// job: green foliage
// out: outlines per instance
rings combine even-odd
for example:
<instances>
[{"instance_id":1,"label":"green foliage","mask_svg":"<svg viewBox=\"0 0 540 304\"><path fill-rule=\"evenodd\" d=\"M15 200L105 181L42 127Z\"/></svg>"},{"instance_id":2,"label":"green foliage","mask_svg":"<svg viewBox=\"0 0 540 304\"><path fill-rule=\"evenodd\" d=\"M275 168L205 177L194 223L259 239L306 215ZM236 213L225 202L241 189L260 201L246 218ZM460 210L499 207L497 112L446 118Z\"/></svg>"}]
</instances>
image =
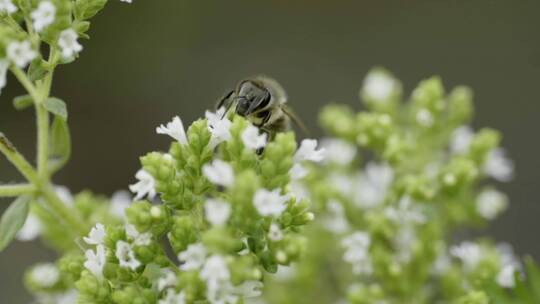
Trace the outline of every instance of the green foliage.
<instances>
[{"instance_id":1,"label":"green foliage","mask_svg":"<svg viewBox=\"0 0 540 304\"><path fill-rule=\"evenodd\" d=\"M29 201L28 197L22 196L14 201L6 210L2 215L0 222L0 251L6 248L9 244L14 238L17 233L22 227L27 217L29 209Z\"/></svg>"}]
</instances>

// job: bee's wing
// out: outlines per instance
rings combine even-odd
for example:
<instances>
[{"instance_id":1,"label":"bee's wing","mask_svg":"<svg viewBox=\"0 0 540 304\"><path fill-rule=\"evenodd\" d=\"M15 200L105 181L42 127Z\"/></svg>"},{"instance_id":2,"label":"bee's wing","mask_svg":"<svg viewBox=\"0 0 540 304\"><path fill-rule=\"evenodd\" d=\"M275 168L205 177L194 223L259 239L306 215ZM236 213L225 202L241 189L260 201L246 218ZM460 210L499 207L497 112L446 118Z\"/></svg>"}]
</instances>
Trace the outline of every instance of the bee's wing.
<instances>
[{"instance_id":1,"label":"bee's wing","mask_svg":"<svg viewBox=\"0 0 540 304\"><path fill-rule=\"evenodd\" d=\"M303 122L288 105L284 104L281 104L281 108L284 113L293 121L295 125L299 127L305 135L309 135L310 133L307 128Z\"/></svg>"}]
</instances>

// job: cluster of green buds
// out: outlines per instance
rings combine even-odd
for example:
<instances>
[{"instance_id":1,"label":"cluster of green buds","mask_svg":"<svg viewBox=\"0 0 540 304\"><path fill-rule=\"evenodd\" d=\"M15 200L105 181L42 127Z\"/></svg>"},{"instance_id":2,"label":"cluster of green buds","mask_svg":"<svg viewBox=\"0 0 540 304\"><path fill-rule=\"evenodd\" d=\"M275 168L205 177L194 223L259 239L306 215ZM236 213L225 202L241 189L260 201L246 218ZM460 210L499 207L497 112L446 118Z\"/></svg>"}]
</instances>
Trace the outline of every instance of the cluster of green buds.
<instances>
[{"instance_id":1,"label":"cluster of green buds","mask_svg":"<svg viewBox=\"0 0 540 304\"><path fill-rule=\"evenodd\" d=\"M317 149L315 140L303 140L298 150L294 133L279 133L271 141L246 119L232 115L226 116L222 109L216 113L206 112L206 118L195 121L186 132L179 117L156 129L157 133L170 135L174 140L168 152L151 152L141 158L142 168L136 175L138 181L129 188L136 194L132 203L129 195L125 193L116 194L109 203L87 193L83 193L70 200L89 222L98 222L78 245L69 247L69 240L58 240L54 243L69 250L56 264L39 264L29 270L26 276L27 285L43 303L52 298L57 304L61 299L77 297L79 303L240 303L260 297L265 275L298 260L305 250L306 242L300 231L304 225L313 220L308 201L297 197L290 189L291 179L309 163L322 160L323 150ZM55 225L36 212L41 229L36 229L28 220L18 236L35 236L32 231L40 230L44 234ZM47 240L52 238L42 235Z\"/></svg>"},{"instance_id":2,"label":"cluster of green buds","mask_svg":"<svg viewBox=\"0 0 540 304\"><path fill-rule=\"evenodd\" d=\"M461 85L446 93L439 77L433 77L421 82L407 101L403 101L401 83L386 70L376 67L366 77L359 96L367 110L356 113L347 106L329 105L321 112L320 121L331 137L321 141L321 145L326 151L326 160L319 165L312 167L307 176L297 187L312 200L317 218L308 231L309 244L307 256L283 276L277 276L270 293L275 303L298 303L312 295L311 302L333 303L340 300L346 303L433 303L439 301L462 301L466 303L488 303L492 295L512 289L522 267L507 244L495 246L490 240L468 241L457 244L450 242L458 229L481 227L498 216L507 207L507 197L486 181L506 182L512 178L513 165L499 146L500 134L490 128L474 132L469 125L473 114L472 91Z\"/></svg>"}]
</instances>

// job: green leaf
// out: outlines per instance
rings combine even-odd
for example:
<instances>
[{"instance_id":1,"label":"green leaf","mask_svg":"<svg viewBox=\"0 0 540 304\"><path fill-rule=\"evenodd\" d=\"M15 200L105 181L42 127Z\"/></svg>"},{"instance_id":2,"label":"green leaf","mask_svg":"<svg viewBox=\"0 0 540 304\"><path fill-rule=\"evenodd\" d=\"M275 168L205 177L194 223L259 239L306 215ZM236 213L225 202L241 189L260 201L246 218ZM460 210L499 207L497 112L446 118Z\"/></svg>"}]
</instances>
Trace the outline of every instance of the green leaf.
<instances>
[{"instance_id":1,"label":"green leaf","mask_svg":"<svg viewBox=\"0 0 540 304\"><path fill-rule=\"evenodd\" d=\"M32 82L43 79L47 73L47 71L44 66L45 62L44 63L42 59L37 59L32 61L29 67L28 71L29 77Z\"/></svg>"},{"instance_id":2,"label":"green leaf","mask_svg":"<svg viewBox=\"0 0 540 304\"><path fill-rule=\"evenodd\" d=\"M90 18L96 15L99 11L103 9L108 0L77 0L75 4L75 9L74 11L76 20L85 20Z\"/></svg>"},{"instance_id":3,"label":"green leaf","mask_svg":"<svg viewBox=\"0 0 540 304\"><path fill-rule=\"evenodd\" d=\"M33 104L33 100L31 96L29 95L23 95L21 96L15 97L13 101L13 105L16 110L23 110L27 108Z\"/></svg>"},{"instance_id":4,"label":"green leaf","mask_svg":"<svg viewBox=\"0 0 540 304\"><path fill-rule=\"evenodd\" d=\"M50 97L45 100L44 105L47 110L53 114L57 116L62 118L63 120L67 120L68 114L66 105L64 101L58 98L54 97Z\"/></svg>"},{"instance_id":5,"label":"green leaf","mask_svg":"<svg viewBox=\"0 0 540 304\"><path fill-rule=\"evenodd\" d=\"M21 196L14 201L6 210L3 214L0 220L0 251L3 251L15 237L17 233L23 226L28 214L29 210L29 199L25 196Z\"/></svg>"},{"instance_id":6,"label":"green leaf","mask_svg":"<svg viewBox=\"0 0 540 304\"><path fill-rule=\"evenodd\" d=\"M51 127L51 133L49 145L49 170L51 174L55 173L65 165L69 159L71 154L71 142L69 128L66 121L56 115Z\"/></svg>"}]
</instances>

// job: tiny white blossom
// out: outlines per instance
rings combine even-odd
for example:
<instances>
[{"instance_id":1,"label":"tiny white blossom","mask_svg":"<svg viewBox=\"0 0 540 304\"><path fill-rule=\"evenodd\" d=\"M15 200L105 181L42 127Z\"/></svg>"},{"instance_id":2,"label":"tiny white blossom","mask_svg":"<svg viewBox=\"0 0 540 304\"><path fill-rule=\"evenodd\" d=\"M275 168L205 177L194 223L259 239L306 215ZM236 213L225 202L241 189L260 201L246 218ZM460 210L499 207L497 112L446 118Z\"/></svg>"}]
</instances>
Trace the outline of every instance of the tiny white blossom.
<instances>
[{"instance_id":1,"label":"tiny white blossom","mask_svg":"<svg viewBox=\"0 0 540 304\"><path fill-rule=\"evenodd\" d=\"M70 190L65 186L57 186L59 185L53 187L56 193L60 199L65 205L70 207L73 206L74 202L74 198Z\"/></svg>"},{"instance_id":2,"label":"tiny white blossom","mask_svg":"<svg viewBox=\"0 0 540 304\"><path fill-rule=\"evenodd\" d=\"M259 134L259 128L256 127L250 124L245 128L246 129L242 132L241 137L244 144L247 148L255 150L261 148L262 148L266 145L267 139L267 133Z\"/></svg>"},{"instance_id":3,"label":"tiny white blossom","mask_svg":"<svg viewBox=\"0 0 540 304\"><path fill-rule=\"evenodd\" d=\"M194 270L198 269L203 266L207 253L207 251L203 244L199 243L194 244L190 244L185 251L179 253L178 257L179 261L183 263L179 268L184 271Z\"/></svg>"},{"instance_id":4,"label":"tiny white blossom","mask_svg":"<svg viewBox=\"0 0 540 304\"><path fill-rule=\"evenodd\" d=\"M7 72L9 68L10 63L9 60L5 59L0 59L0 95L2 90L6 85L7 83Z\"/></svg>"},{"instance_id":5,"label":"tiny white blossom","mask_svg":"<svg viewBox=\"0 0 540 304\"><path fill-rule=\"evenodd\" d=\"M427 109L423 108L418 111L416 115L416 120L418 124L424 127L428 128L434 125L434 118L432 113Z\"/></svg>"},{"instance_id":6,"label":"tiny white blossom","mask_svg":"<svg viewBox=\"0 0 540 304\"><path fill-rule=\"evenodd\" d=\"M364 80L363 85L363 92L367 98L371 99L377 102L384 102L388 100L395 89L397 85L396 81L391 77L383 72L379 71L369 73Z\"/></svg>"},{"instance_id":7,"label":"tiny white blossom","mask_svg":"<svg viewBox=\"0 0 540 304\"><path fill-rule=\"evenodd\" d=\"M109 209L112 214L118 218L125 220L126 220L126 215L125 211L129 206L131 203L132 199L130 194L126 191L122 190L123 191L118 191L113 194L111 198L111 204Z\"/></svg>"},{"instance_id":8,"label":"tiny white blossom","mask_svg":"<svg viewBox=\"0 0 540 304\"><path fill-rule=\"evenodd\" d=\"M13 4L12 0L0 0L0 13L4 13L11 14L17 11L17 7Z\"/></svg>"},{"instance_id":9,"label":"tiny white blossom","mask_svg":"<svg viewBox=\"0 0 540 304\"><path fill-rule=\"evenodd\" d=\"M72 29L66 29L60 33L58 40L58 44L61 49L63 58L66 59L73 58L77 54L83 49L82 45L78 43L77 38L78 40L78 34Z\"/></svg>"},{"instance_id":10,"label":"tiny white blossom","mask_svg":"<svg viewBox=\"0 0 540 304\"><path fill-rule=\"evenodd\" d=\"M490 220L495 218L506 208L507 204L507 197L502 193L496 190L492 189L486 189L481 192L477 198L476 207L477 212L484 218Z\"/></svg>"},{"instance_id":11,"label":"tiny white blossom","mask_svg":"<svg viewBox=\"0 0 540 304\"><path fill-rule=\"evenodd\" d=\"M496 278L497 283L502 287L507 288L511 288L515 287L515 272L522 272L522 266L517 258L514 253L512 246L506 243L497 244L497 250L500 255L500 263L501 267L499 272Z\"/></svg>"},{"instance_id":12,"label":"tiny white blossom","mask_svg":"<svg viewBox=\"0 0 540 304\"><path fill-rule=\"evenodd\" d=\"M226 280L208 280L206 283L206 296L209 303L216 304L234 304L238 303L239 298L237 294L238 292L236 288L234 288L230 282Z\"/></svg>"},{"instance_id":13,"label":"tiny white blossom","mask_svg":"<svg viewBox=\"0 0 540 304\"><path fill-rule=\"evenodd\" d=\"M54 286L58 281L60 277L60 272L54 264L50 263L43 263L35 266L32 270L30 274L32 281L38 284L42 287L46 288Z\"/></svg>"},{"instance_id":14,"label":"tiny white blossom","mask_svg":"<svg viewBox=\"0 0 540 304\"><path fill-rule=\"evenodd\" d=\"M325 161L332 162L341 165L347 165L351 163L356 156L357 150L355 146L345 141L338 139L330 138L321 140L321 146L325 151Z\"/></svg>"},{"instance_id":15,"label":"tiny white blossom","mask_svg":"<svg viewBox=\"0 0 540 304\"><path fill-rule=\"evenodd\" d=\"M498 284L502 287L507 288L513 288L515 285L515 277L514 275L517 269L513 266L515 265L508 264L510 265L504 265L500 271L497 275L496 280Z\"/></svg>"},{"instance_id":16,"label":"tiny white blossom","mask_svg":"<svg viewBox=\"0 0 540 304\"><path fill-rule=\"evenodd\" d=\"M83 238L86 243L92 245L94 245L103 244L106 233L104 225L100 223L97 223L94 228L93 226L88 236Z\"/></svg>"},{"instance_id":17,"label":"tiny white blossom","mask_svg":"<svg viewBox=\"0 0 540 304\"><path fill-rule=\"evenodd\" d=\"M211 145L212 149L222 142L230 140L232 136L230 132L230 128L232 124L228 118L224 116L225 112L225 108L221 108L215 113L208 111L206 111L205 115L208 121L208 128L211 133L210 147Z\"/></svg>"},{"instance_id":18,"label":"tiny white blossom","mask_svg":"<svg viewBox=\"0 0 540 304\"><path fill-rule=\"evenodd\" d=\"M308 190L305 186L300 183L293 180L290 184L289 187L290 193L293 194L296 199L296 200L300 201L304 199L309 199L310 195L309 191Z\"/></svg>"},{"instance_id":19,"label":"tiny white blossom","mask_svg":"<svg viewBox=\"0 0 540 304\"><path fill-rule=\"evenodd\" d=\"M204 206L206 219L211 224L216 226L220 226L224 225L227 221L231 213L231 209L230 204L224 201L217 199L208 199Z\"/></svg>"},{"instance_id":20,"label":"tiny white blossom","mask_svg":"<svg viewBox=\"0 0 540 304\"><path fill-rule=\"evenodd\" d=\"M227 187L231 187L234 183L234 173L233 169L227 162L217 159L215 159L210 165L206 163L203 167L203 173L207 178L211 182L215 184Z\"/></svg>"},{"instance_id":21,"label":"tiny white blossom","mask_svg":"<svg viewBox=\"0 0 540 304\"><path fill-rule=\"evenodd\" d=\"M289 195L280 195L280 189L276 189L272 191L269 191L265 189L258 189L254 196L254 205L260 215L265 216L280 216L287 207L286 203L289 199Z\"/></svg>"},{"instance_id":22,"label":"tiny white blossom","mask_svg":"<svg viewBox=\"0 0 540 304\"><path fill-rule=\"evenodd\" d=\"M32 48L30 41L26 40L20 42L18 41L14 41L9 44L6 50L8 60L9 59L16 64L19 68L25 68L29 62L36 58L38 54Z\"/></svg>"},{"instance_id":23,"label":"tiny white blossom","mask_svg":"<svg viewBox=\"0 0 540 304\"><path fill-rule=\"evenodd\" d=\"M467 126L461 126L453 131L450 146L450 150L454 153L463 154L461 153L466 153L469 149L470 144L474 137L474 132L471 127Z\"/></svg>"},{"instance_id":24,"label":"tiny white blossom","mask_svg":"<svg viewBox=\"0 0 540 304\"><path fill-rule=\"evenodd\" d=\"M133 239L133 244L137 246L149 246L152 240L152 235L150 232L140 233L139 232L134 225L128 224L126 224L125 227L126 234L132 239Z\"/></svg>"},{"instance_id":25,"label":"tiny white blossom","mask_svg":"<svg viewBox=\"0 0 540 304\"><path fill-rule=\"evenodd\" d=\"M278 224L274 223L273 222L270 226L268 234L268 238L273 241L275 242L279 241L283 239L283 233Z\"/></svg>"},{"instance_id":26,"label":"tiny white blossom","mask_svg":"<svg viewBox=\"0 0 540 304\"><path fill-rule=\"evenodd\" d=\"M41 234L42 226L40 221L38 217L31 213L27 217L23 226L19 231L16 236L17 240L22 241L30 241L35 239Z\"/></svg>"},{"instance_id":27,"label":"tiny white blossom","mask_svg":"<svg viewBox=\"0 0 540 304\"><path fill-rule=\"evenodd\" d=\"M159 291L163 291L166 288L171 287L176 285L177 281L177 277L175 273L172 270L168 269L164 269L162 274L158 280L158 284L157 285Z\"/></svg>"},{"instance_id":28,"label":"tiny white blossom","mask_svg":"<svg viewBox=\"0 0 540 304\"><path fill-rule=\"evenodd\" d=\"M465 241L460 244L450 247L450 254L455 257L459 259L463 262L464 266L467 271L472 271L479 263L482 259L483 255L482 248L476 243Z\"/></svg>"},{"instance_id":29,"label":"tiny white blossom","mask_svg":"<svg viewBox=\"0 0 540 304\"><path fill-rule=\"evenodd\" d=\"M426 218L418 204L414 203L412 199L408 196L403 196L399 201L397 208L395 207L389 207L385 208L384 213L387 218L395 222L403 224L421 224L426 222Z\"/></svg>"},{"instance_id":30,"label":"tiny white blossom","mask_svg":"<svg viewBox=\"0 0 540 304\"><path fill-rule=\"evenodd\" d=\"M212 282L227 281L230 279L230 273L224 258L218 255L213 255L207 259L199 274L202 279L208 282Z\"/></svg>"},{"instance_id":31,"label":"tiny white blossom","mask_svg":"<svg viewBox=\"0 0 540 304\"><path fill-rule=\"evenodd\" d=\"M291 179L296 180L304 178L308 174L308 170L303 166L299 163L295 163L291 169L290 169L289 173L291 177Z\"/></svg>"},{"instance_id":32,"label":"tiny white blossom","mask_svg":"<svg viewBox=\"0 0 540 304\"><path fill-rule=\"evenodd\" d=\"M294 157L294 161L298 162L306 160L315 162L319 162L323 160L325 155L325 149L323 148L317 149L317 140L313 139L303 139L301 144Z\"/></svg>"},{"instance_id":33,"label":"tiny white blossom","mask_svg":"<svg viewBox=\"0 0 540 304\"><path fill-rule=\"evenodd\" d=\"M86 260L84 263L85 268L87 268L95 276L100 279L103 277L103 268L106 262L105 247L101 244L96 246L96 251L88 250L85 252Z\"/></svg>"},{"instance_id":34,"label":"tiny white blossom","mask_svg":"<svg viewBox=\"0 0 540 304\"><path fill-rule=\"evenodd\" d=\"M130 185L129 188L131 192L136 193L134 200L139 200L146 196L150 199L154 198L156 194L155 186L156 182L153 176L147 172L143 169L140 169L135 176L139 181L135 184Z\"/></svg>"},{"instance_id":35,"label":"tiny white blossom","mask_svg":"<svg viewBox=\"0 0 540 304\"><path fill-rule=\"evenodd\" d=\"M514 171L514 166L513 161L506 157L504 149L500 148L496 148L490 152L486 161L483 168L485 173L496 180L502 182L508 182L513 179Z\"/></svg>"},{"instance_id":36,"label":"tiny white blossom","mask_svg":"<svg viewBox=\"0 0 540 304\"><path fill-rule=\"evenodd\" d=\"M292 280L295 276L297 271L295 266L293 264L289 266L283 265L279 265L277 272L273 275L275 280L280 282L284 282Z\"/></svg>"},{"instance_id":37,"label":"tiny white blossom","mask_svg":"<svg viewBox=\"0 0 540 304\"><path fill-rule=\"evenodd\" d=\"M386 196L386 194L392 183L394 178L394 171L389 165L370 162L366 166L364 171L358 178L358 185L355 189L355 204L359 207L368 209L381 204Z\"/></svg>"},{"instance_id":38,"label":"tiny white blossom","mask_svg":"<svg viewBox=\"0 0 540 304\"><path fill-rule=\"evenodd\" d=\"M38 6L36 10L31 13L31 17L33 20L33 25L36 32L40 32L48 26L54 22L56 13L56 8L52 2L48 1L41 1Z\"/></svg>"},{"instance_id":39,"label":"tiny white blossom","mask_svg":"<svg viewBox=\"0 0 540 304\"><path fill-rule=\"evenodd\" d=\"M412 226L413 225L407 225L402 226L398 232L394 237L393 242L396 248L396 257L398 261L403 263L407 263L411 260L413 251L413 246L417 239L416 233Z\"/></svg>"},{"instance_id":40,"label":"tiny white blossom","mask_svg":"<svg viewBox=\"0 0 540 304\"><path fill-rule=\"evenodd\" d=\"M157 304L182 304L186 303L185 295L183 291L178 293L177 293L172 289L168 289L166 293L164 298L159 300Z\"/></svg>"},{"instance_id":41,"label":"tiny white blossom","mask_svg":"<svg viewBox=\"0 0 540 304\"><path fill-rule=\"evenodd\" d=\"M253 298L261 296L262 293L263 283L259 281L253 280L249 280L244 282L240 285L235 288L237 293L241 295L245 298Z\"/></svg>"},{"instance_id":42,"label":"tiny white blossom","mask_svg":"<svg viewBox=\"0 0 540 304\"><path fill-rule=\"evenodd\" d=\"M175 139L180 143L183 144L187 144L188 142L184 127L182 121L179 117L180 116L175 116L172 121L167 123L165 127L163 124L156 128L156 133L159 134L165 134Z\"/></svg>"},{"instance_id":43,"label":"tiny white blossom","mask_svg":"<svg viewBox=\"0 0 540 304\"><path fill-rule=\"evenodd\" d=\"M371 274L373 270L369 253L369 248L371 241L371 239L368 233L362 231L358 231L343 239L341 243L345 250L343 260L351 264L353 273L358 274Z\"/></svg>"},{"instance_id":44,"label":"tiny white blossom","mask_svg":"<svg viewBox=\"0 0 540 304\"><path fill-rule=\"evenodd\" d=\"M116 256L119 261L119 265L122 267L131 269L132 270L136 270L142 263L136 259L135 254L131 245L125 241L119 240L116 244Z\"/></svg>"}]
</instances>

